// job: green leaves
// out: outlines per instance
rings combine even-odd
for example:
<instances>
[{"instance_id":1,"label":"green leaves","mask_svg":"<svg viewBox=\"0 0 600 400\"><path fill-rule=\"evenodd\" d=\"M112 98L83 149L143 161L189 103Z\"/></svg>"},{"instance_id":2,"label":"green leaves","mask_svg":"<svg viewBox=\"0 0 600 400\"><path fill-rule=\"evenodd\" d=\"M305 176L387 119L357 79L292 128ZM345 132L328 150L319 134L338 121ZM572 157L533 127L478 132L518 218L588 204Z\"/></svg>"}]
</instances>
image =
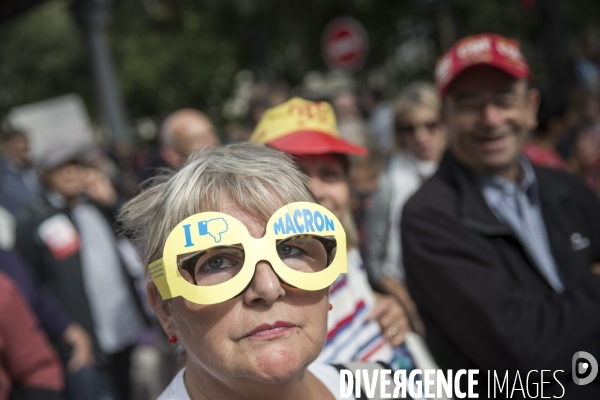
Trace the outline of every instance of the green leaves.
<instances>
[{"instance_id":1,"label":"green leaves","mask_svg":"<svg viewBox=\"0 0 600 400\"><path fill-rule=\"evenodd\" d=\"M308 71L327 70L321 58L320 41L324 27L333 18L340 15L353 15L364 24L369 34L371 49L364 69L357 76L363 83L376 76L383 82L386 95L393 95L402 84L415 79L431 79L434 57L449 39L443 32L454 32L458 36L484 31L493 31L519 38L537 76L543 78L544 67L539 48L540 23L536 14L525 13L518 0L440 0L436 1L414 0L285 0L114 0L111 4L111 19L108 30L118 78L129 116L132 120L145 116L162 116L178 108L187 106L203 109L218 123L223 119L222 106L234 91L236 73L247 68L262 79L285 80L294 86L300 85ZM11 107L71 92L83 94L92 116L96 116L92 79L88 63L87 48L70 8L70 0L48 0L17 18L0 25L0 111L0 117ZM596 0L574 0L567 2L559 2L567 31L577 34L587 25L598 22L600 3ZM416 64L418 68L410 73L397 61L410 56L405 49L423 42L432 54L431 61Z\"/></svg>"}]
</instances>

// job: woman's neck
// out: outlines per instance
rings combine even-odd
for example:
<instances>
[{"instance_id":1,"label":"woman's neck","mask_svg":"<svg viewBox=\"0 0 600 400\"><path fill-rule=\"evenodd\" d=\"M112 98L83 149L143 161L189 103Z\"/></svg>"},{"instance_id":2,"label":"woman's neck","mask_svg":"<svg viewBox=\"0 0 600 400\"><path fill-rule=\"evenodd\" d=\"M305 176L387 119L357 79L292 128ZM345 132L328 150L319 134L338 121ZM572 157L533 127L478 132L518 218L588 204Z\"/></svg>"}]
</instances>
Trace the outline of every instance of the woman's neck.
<instances>
[{"instance_id":1,"label":"woman's neck","mask_svg":"<svg viewBox=\"0 0 600 400\"><path fill-rule=\"evenodd\" d=\"M230 399L259 400L278 400L283 399L290 400L321 399L335 399L322 382L309 373L306 369L287 382L283 383L267 383L241 378L233 378L229 380L220 380L197 365L191 365L189 361L184 376L184 385L191 400L226 400Z\"/></svg>"}]
</instances>

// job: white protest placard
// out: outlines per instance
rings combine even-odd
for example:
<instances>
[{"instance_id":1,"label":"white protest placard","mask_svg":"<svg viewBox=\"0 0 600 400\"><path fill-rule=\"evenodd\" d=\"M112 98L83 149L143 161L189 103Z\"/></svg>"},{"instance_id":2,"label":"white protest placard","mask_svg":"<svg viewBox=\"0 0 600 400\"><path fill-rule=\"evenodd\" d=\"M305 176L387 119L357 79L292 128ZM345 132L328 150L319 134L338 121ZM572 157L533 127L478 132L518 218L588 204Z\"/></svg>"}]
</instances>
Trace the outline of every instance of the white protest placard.
<instances>
[{"instance_id":1,"label":"white protest placard","mask_svg":"<svg viewBox=\"0 0 600 400\"><path fill-rule=\"evenodd\" d=\"M62 145L76 148L91 147L94 143L92 125L84 103L80 96L76 94L69 94L12 108L7 117L10 124L13 128L23 130L27 135L30 141L32 159L37 160L47 150Z\"/></svg>"}]
</instances>

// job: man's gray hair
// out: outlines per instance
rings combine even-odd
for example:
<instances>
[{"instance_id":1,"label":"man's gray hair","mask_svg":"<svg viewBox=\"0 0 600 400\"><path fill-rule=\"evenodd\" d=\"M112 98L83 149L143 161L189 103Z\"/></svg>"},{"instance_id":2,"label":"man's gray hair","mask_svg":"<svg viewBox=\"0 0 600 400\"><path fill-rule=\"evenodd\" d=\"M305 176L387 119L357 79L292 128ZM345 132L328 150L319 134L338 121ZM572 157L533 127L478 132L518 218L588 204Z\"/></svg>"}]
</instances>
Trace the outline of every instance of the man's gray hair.
<instances>
[{"instance_id":1,"label":"man's gray hair","mask_svg":"<svg viewBox=\"0 0 600 400\"><path fill-rule=\"evenodd\" d=\"M169 234L180 221L194 214L209 211L220 211L222 202L231 201L242 210L266 222L275 211L285 204L298 201L314 202L314 198L306 185L306 178L297 168L289 156L282 152L255 143L242 143L229 145L193 154L181 170L172 175L154 178L149 187L125 205L121 211L119 217L125 235L131 239L137 247L145 266L162 257L163 248Z\"/></svg>"}]
</instances>

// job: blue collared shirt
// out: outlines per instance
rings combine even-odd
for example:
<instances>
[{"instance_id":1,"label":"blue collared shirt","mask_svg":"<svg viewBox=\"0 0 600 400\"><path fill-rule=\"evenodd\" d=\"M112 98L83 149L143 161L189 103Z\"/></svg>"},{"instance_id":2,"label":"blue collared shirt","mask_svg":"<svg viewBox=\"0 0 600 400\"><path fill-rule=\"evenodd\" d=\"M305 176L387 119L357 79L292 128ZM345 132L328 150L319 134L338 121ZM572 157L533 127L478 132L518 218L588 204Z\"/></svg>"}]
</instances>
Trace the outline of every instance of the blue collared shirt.
<instances>
[{"instance_id":1,"label":"blue collared shirt","mask_svg":"<svg viewBox=\"0 0 600 400\"><path fill-rule=\"evenodd\" d=\"M479 180L483 195L488 205L498 219L509 226L524 247L531 260L550 285L557 293L561 293L565 290L558 271L556 263L551 251L546 228L542 215L538 183L532 165L522 156L519 161L523 174L523 178L520 183L498 176L480 175Z\"/></svg>"}]
</instances>

